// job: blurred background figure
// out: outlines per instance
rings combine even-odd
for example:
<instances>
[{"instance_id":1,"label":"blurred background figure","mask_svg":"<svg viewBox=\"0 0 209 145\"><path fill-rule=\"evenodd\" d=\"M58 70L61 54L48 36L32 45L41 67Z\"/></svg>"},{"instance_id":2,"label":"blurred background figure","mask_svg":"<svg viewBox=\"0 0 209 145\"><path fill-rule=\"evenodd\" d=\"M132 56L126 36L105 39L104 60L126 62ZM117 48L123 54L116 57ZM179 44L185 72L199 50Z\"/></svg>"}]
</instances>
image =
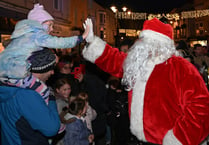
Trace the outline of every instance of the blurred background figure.
<instances>
[{"instance_id":1,"label":"blurred background figure","mask_svg":"<svg viewBox=\"0 0 209 145\"><path fill-rule=\"evenodd\" d=\"M111 144L116 145L128 145L129 138L131 137L130 130L129 131L130 124L129 124L128 107L128 95L127 90L126 92L121 84L121 80L115 77L110 77L108 83L107 102L110 113L109 111L108 116L108 125L110 126L111 130Z\"/></svg>"},{"instance_id":2,"label":"blurred background figure","mask_svg":"<svg viewBox=\"0 0 209 145\"><path fill-rule=\"evenodd\" d=\"M120 46L119 50L120 48L120 51L127 53L129 49L133 44L134 41L130 39L127 38L125 39L121 42Z\"/></svg>"},{"instance_id":3,"label":"blurred background figure","mask_svg":"<svg viewBox=\"0 0 209 145\"><path fill-rule=\"evenodd\" d=\"M189 55L189 53L187 43L183 40L179 40L181 41L176 42L175 46L176 44L176 50L180 52L182 56L182 57L186 58L184 57Z\"/></svg>"},{"instance_id":4,"label":"blurred background figure","mask_svg":"<svg viewBox=\"0 0 209 145\"><path fill-rule=\"evenodd\" d=\"M105 84L106 86L106 81L109 76L108 74L104 72L94 64L90 63L91 62L86 62L86 71L84 79L86 92L88 93L89 100L89 104L94 108L97 113L96 119L92 121L92 127L95 139L94 137L94 139L95 145L106 145L106 124L107 126L106 114L108 111L108 107L106 102L106 98L107 90Z\"/></svg>"}]
</instances>

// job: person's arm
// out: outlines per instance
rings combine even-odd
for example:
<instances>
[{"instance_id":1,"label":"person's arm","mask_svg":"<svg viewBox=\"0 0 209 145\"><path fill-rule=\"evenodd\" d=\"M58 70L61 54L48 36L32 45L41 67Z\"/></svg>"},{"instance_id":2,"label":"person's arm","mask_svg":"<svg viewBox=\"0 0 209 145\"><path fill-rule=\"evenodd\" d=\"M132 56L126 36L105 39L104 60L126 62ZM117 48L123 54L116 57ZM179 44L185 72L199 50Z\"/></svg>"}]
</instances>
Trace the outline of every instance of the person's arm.
<instances>
[{"instance_id":1,"label":"person's arm","mask_svg":"<svg viewBox=\"0 0 209 145\"><path fill-rule=\"evenodd\" d=\"M36 92L32 90L22 89L22 90L18 92L16 97L20 97L19 102L19 109L21 113L22 111L22 116L26 119L33 129L36 130L40 131L43 135L47 136L51 136L55 135L58 131L60 127L60 121L59 116L57 110L55 99L54 97L50 97L48 107L40 95Z\"/></svg>"},{"instance_id":2,"label":"person's arm","mask_svg":"<svg viewBox=\"0 0 209 145\"><path fill-rule=\"evenodd\" d=\"M86 40L87 44L83 50L83 54L84 58L95 64L99 67L106 72L107 72L114 76L121 78L123 74L123 67L122 69L123 63L127 55L126 53L121 52L120 53L118 48L113 48L104 41L98 37L94 35L93 28L93 24L91 20L87 18L87 19L84 24L84 30L89 29L89 32L87 36L86 35ZM88 24L88 28L87 26Z\"/></svg>"},{"instance_id":3,"label":"person's arm","mask_svg":"<svg viewBox=\"0 0 209 145\"><path fill-rule=\"evenodd\" d=\"M93 63L94 63L104 71L109 73L114 76L119 77L121 78L123 74L123 63L127 55L126 53L120 52L118 48L114 48L109 45L104 41L98 37L95 36L93 41L89 44L89 46L84 48L83 53L84 58L88 60Z\"/></svg>"},{"instance_id":4,"label":"person's arm","mask_svg":"<svg viewBox=\"0 0 209 145\"><path fill-rule=\"evenodd\" d=\"M66 119L65 118L65 117L68 112L68 108L66 106L66 111L64 108L59 115L60 117L61 122L65 124L74 122L75 120L75 118L74 117Z\"/></svg>"},{"instance_id":5,"label":"person's arm","mask_svg":"<svg viewBox=\"0 0 209 145\"><path fill-rule=\"evenodd\" d=\"M36 34L36 43L38 46L52 48L61 49L66 48L72 48L79 44L79 43L83 42L84 38L85 40L88 35L89 31L89 28L90 30L89 25L90 25L88 21L87 23L87 19L85 25L85 30L83 34L82 35L67 37L60 37L49 35L41 31L40 32Z\"/></svg>"},{"instance_id":6,"label":"person's arm","mask_svg":"<svg viewBox=\"0 0 209 145\"><path fill-rule=\"evenodd\" d=\"M43 32L40 32L36 34L36 38L35 41L36 45L43 47L54 48L54 49L57 48L55 49L71 48L75 47L75 46L83 41L83 37L79 35L79 36L63 37L59 37L50 35Z\"/></svg>"}]
</instances>

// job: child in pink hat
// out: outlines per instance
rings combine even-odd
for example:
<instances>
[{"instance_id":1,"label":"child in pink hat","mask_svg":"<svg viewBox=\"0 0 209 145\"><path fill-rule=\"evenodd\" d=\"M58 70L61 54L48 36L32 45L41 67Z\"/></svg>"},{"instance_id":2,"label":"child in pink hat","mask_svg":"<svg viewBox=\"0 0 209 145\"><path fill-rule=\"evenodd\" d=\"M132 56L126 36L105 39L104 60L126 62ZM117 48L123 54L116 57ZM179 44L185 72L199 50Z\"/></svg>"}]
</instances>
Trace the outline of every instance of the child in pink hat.
<instances>
[{"instance_id":1,"label":"child in pink hat","mask_svg":"<svg viewBox=\"0 0 209 145\"><path fill-rule=\"evenodd\" d=\"M54 18L46 11L44 9L43 5L35 4L33 9L28 13L28 19L21 20L17 23L13 32L11 36L11 41L6 48L0 55L0 78L4 78L15 79L15 80L24 78L28 75L30 67L30 63L26 60L34 51L41 50L45 47L55 49L59 48L63 49L68 48L72 48L82 42L86 37L89 31L89 24L92 23L88 17L84 24L86 28L83 34L79 36L65 37L58 37L50 35L53 30Z\"/></svg>"}]
</instances>

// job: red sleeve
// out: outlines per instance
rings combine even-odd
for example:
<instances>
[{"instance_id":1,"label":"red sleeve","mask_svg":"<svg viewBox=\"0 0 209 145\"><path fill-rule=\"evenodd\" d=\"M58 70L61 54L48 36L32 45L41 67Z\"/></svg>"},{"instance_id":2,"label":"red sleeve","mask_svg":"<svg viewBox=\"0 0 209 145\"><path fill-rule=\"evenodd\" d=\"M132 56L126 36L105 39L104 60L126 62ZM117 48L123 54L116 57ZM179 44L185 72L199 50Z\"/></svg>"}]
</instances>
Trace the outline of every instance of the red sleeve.
<instances>
[{"instance_id":1,"label":"red sleeve","mask_svg":"<svg viewBox=\"0 0 209 145\"><path fill-rule=\"evenodd\" d=\"M123 63L127 55L126 53L122 52L119 51L118 48L114 48L107 44L106 43L105 49L101 56L100 57L96 59L95 64L104 71L111 74L112 75L116 77L122 78L123 74Z\"/></svg>"}]
</instances>

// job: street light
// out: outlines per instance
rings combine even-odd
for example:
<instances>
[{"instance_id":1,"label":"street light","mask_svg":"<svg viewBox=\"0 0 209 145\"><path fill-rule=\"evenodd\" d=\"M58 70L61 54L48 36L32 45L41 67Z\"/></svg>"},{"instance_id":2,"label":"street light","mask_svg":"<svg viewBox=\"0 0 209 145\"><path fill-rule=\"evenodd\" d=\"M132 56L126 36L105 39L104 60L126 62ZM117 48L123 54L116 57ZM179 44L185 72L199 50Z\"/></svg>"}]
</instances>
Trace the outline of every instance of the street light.
<instances>
[{"instance_id":1,"label":"street light","mask_svg":"<svg viewBox=\"0 0 209 145\"><path fill-rule=\"evenodd\" d=\"M127 11L127 7L124 6L122 9L125 13Z\"/></svg>"},{"instance_id":2,"label":"street light","mask_svg":"<svg viewBox=\"0 0 209 145\"><path fill-rule=\"evenodd\" d=\"M110 8L113 12L114 14L115 12L115 17L116 29L115 42L115 47L118 47L118 42L119 32L118 23L117 14L118 10L117 10L116 6L111 6Z\"/></svg>"},{"instance_id":3,"label":"street light","mask_svg":"<svg viewBox=\"0 0 209 145\"><path fill-rule=\"evenodd\" d=\"M110 8L115 14L117 11L117 10L116 6L111 6Z\"/></svg>"},{"instance_id":4,"label":"street light","mask_svg":"<svg viewBox=\"0 0 209 145\"><path fill-rule=\"evenodd\" d=\"M123 20L123 18L126 19L128 17L130 17L131 13L130 9L129 11L128 8L124 6L123 8L122 6L122 12L119 12L119 11L116 6L111 6L110 8L113 12L114 14L115 12L115 16L116 20L115 19L116 24L116 28L115 43L116 47L120 46L118 45L119 43L120 38L119 40L120 36L119 29L119 23L118 19L121 18L121 15Z\"/></svg>"},{"instance_id":5,"label":"street light","mask_svg":"<svg viewBox=\"0 0 209 145\"><path fill-rule=\"evenodd\" d=\"M127 14L130 15L131 15L131 11L128 11Z\"/></svg>"}]
</instances>

